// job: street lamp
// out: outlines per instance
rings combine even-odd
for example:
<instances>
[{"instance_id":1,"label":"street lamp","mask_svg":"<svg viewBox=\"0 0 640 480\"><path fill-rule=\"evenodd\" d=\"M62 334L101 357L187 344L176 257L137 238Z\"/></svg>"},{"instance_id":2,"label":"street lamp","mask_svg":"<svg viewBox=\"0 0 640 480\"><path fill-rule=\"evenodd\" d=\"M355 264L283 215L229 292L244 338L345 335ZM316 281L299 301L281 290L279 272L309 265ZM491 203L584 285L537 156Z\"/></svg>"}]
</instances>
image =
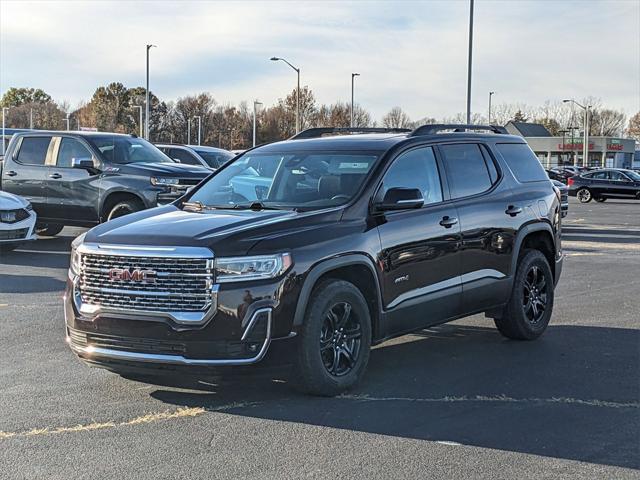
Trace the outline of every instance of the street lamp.
<instances>
[{"instance_id":1,"label":"street lamp","mask_svg":"<svg viewBox=\"0 0 640 480\"><path fill-rule=\"evenodd\" d=\"M70 124L69 113L67 113L66 116L67 117L62 120L66 121L66 130L69 131L70 129Z\"/></svg>"},{"instance_id":2,"label":"street lamp","mask_svg":"<svg viewBox=\"0 0 640 480\"><path fill-rule=\"evenodd\" d=\"M142 137L143 137L143 107L139 105L133 105L133 108L135 108L139 109L139 136Z\"/></svg>"},{"instance_id":3,"label":"street lamp","mask_svg":"<svg viewBox=\"0 0 640 480\"><path fill-rule=\"evenodd\" d=\"M488 113L488 124L491 125L491 112L492 100L492 96L497 92L493 91L490 91L489 94Z\"/></svg>"},{"instance_id":4,"label":"street lamp","mask_svg":"<svg viewBox=\"0 0 640 480\"><path fill-rule=\"evenodd\" d=\"M467 125L471 123L471 93L472 71L472 58L473 36L473 24L474 4L474 0L470 0L469 32L468 55L468 64L467 87L467 100L466 121Z\"/></svg>"},{"instance_id":5,"label":"street lamp","mask_svg":"<svg viewBox=\"0 0 640 480\"><path fill-rule=\"evenodd\" d=\"M198 143L197 143L199 147L201 144L201 116L198 115L193 117L194 119L197 118L198 120Z\"/></svg>"},{"instance_id":6,"label":"street lamp","mask_svg":"<svg viewBox=\"0 0 640 480\"><path fill-rule=\"evenodd\" d=\"M150 44L146 44L146 80L145 103L145 132L144 138L148 140L149 138L149 125L150 107L150 103L149 96L150 98L149 87L149 53L150 49L158 46Z\"/></svg>"},{"instance_id":7,"label":"street lamp","mask_svg":"<svg viewBox=\"0 0 640 480\"><path fill-rule=\"evenodd\" d=\"M572 103L584 110L584 118L583 123L584 127L583 146L583 166L587 167L589 162L588 159L589 149L588 145L589 139L589 109L592 107L588 105L584 106L573 99L564 99L562 103Z\"/></svg>"},{"instance_id":8,"label":"street lamp","mask_svg":"<svg viewBox=\"0 0 640 480\"><path fill-rule=\"evenodd\" d=\"M187 145L190 145L191 135L191 118L188 118L187 123L188 130L187 133Z\"/></svg>"},{"instance_id":9,"label":"street lamp","mask_svg":"<svg viewBox=\"0 0 640 480\"><path fill-rule=\"evenodd\" d=\"M2 154L4 158L5 152L5 118L6 112L10 109L7 107L3 107L2 110Z\"/></svg>"},{"instance_id":10,"label":"street lamp","mask_svg":"<svg viewBox=\"0 0 640 480\"><path fill-rule=\"evenodd\" d=\"M253 105L253 139L252 146L255 147L256 145L256 134L257 128L256 123L257 111L257 107L258 105L262 105L262 103L256 100Z\"/></svg>"},{"instance_id":11,"label":"street lamp","mask_svg":"<svg viewBox=\"0 0 640 480\"><path fill-rule=\"evenodd\" d=\"M353 129L354 125L354 79L356 76L360 76L360 74L358 73L352 73L351 76L351 110L350 125Z\"/></svg>"},{"instance_id":12,"label":"street lamp","mask_svg":"<svg viewBox=\"0 0 640 480\"><path fill-rule=\"evenodd\" d=\"M297 79L296 102L296 134L299 133L300 127L300 69L294 66L284 58L276 57L271 57L270 61L282 61L284 62L297 72Z\"/></svg>"}]
</instances>

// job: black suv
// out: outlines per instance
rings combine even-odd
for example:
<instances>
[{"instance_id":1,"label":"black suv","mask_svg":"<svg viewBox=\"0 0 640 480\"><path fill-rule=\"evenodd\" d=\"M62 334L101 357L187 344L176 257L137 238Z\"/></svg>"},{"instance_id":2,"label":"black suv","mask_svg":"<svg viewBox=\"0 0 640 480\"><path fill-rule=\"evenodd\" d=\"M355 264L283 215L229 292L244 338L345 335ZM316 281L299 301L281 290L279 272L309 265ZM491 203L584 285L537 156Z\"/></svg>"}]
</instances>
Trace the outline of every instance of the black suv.
<instances>
[{"instance_id":1,"label":"black suv","mask_svg":"<svg viewBox=\"0 0 640 480\"><path fill-rule=\"evenodd\" d=\"M101 222L150 207L171 203L210 174L210 169L180 164L173 161L144 139L129 135L108 133L27 131L16 133L12 138L5 156L0 186L5 191L27 198L32 204L38 216L38 233L42 235L56 235L66 225L93 227Z\"/></svg>"},{"instance_id":2,"label":"black suv","mask_svg":"<svg viewBox=\"0 0 640 480\"><path fill-rule=\"evenodd\" d=\"M284 142L266 145L244 152L174 204L120 218L94 228L74 241L65 304L67 343L82 360L127 375L174 369L227 366L253 364L266 357L294 363L297 383L307 392L332 396L354 385L364 372L372 345L412 331L482 312L494 320L500 332L508 338L530 340L542 335L552 315L555 287L563 267L560 240L561 215L559 197L536 157L521 137L508 135L501 127L426 125L413 131L376 129L310 129Z\"/></svg>"}]
</instances>

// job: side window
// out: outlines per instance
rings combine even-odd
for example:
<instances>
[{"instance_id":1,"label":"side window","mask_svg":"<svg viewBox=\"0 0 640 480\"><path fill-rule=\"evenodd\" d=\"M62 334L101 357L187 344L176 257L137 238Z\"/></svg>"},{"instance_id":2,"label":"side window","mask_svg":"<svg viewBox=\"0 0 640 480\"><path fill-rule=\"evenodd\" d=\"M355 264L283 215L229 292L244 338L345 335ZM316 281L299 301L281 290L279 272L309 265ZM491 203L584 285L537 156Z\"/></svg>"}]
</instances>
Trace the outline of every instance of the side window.
<instances>
[{"instance_id":1,"label":"side window","mask_svg":"<svg viewBox=\"0 0 640 480\"><path fill-rule=\"evenodd\" d=\"M52 137L24 137L21 142L20 149L18 153L17 160L20 163L28 165L44 165L46 158L50 142Z\"/></svg>"},{"instance_id":2,"label":"side window","mask_svg":"<svg viewBox=\"0 0 640 480\"><path fill-rule=\"evenodd\" d=\"M496 147L513 173L516 178L519 182L530 182L548 180L541 163L527 144L519 144L497 144Z\"/></svg>"},{"instance_id":3,"label":"side window","mask_svg":"<svg viewBox=\"0 0 640 480\"><path fill-rule=\"evenodd\" d=\"M393 163L386 173L383 179L381 196L383 196L389 188L417 188L422 192L425 204L441 202L443 199L439 173L432 147L423 147L414 149L400 155Z\"/></svg>"},{"instance_id":4,"label":"side window","mask_svg":"<svg viewBox=\"0 0 640 480\"><path fill-rule=\"evenodd\" d=\"M440 146L447 168L447 174L451 191L452 198L460 198L484 192L491 188L492 182L488 166L478 144L455 144L453 145L444 145Z\"/></svg>"},{"instance_id":5,"label":"side window","mask_svg":"<svg viewBox=\"0 0 640 480\"><path fill-rule=\"evenodd\" d=\"M608 172L606 171L602 171L600 172L595 172L589 175L585 175L585 177L595 179L601 180L605 180L609 179Z\"/></svg>"},{"instance_id":6,"label":"side window","mask_svg":"<svg viewBox=\"0 0 640 480\"><path fill-rule=\"evenodd\" d=\"M629 178L627 177L623 174L619 172L615 171L610 171L609 174L611 180L618 181L629 181Z\"/></svg>"},{"instance_id":7,"label":"side window","mask_svg":"<svg viewBox=\"0 0 640 480\"><path fill-rule=\"evenodd\" d=\"M72 167L72 159L88 158L92 158L90 151L78 141L74 139L66 137L63 137L61 141L58 153L56 165L58 167L68 168Z\"/></svg>"},{"instance_id":8,"label":"side window","mask_svg":"<svg viewBox=\"0 0 640 480\"><path fill-rule=\"evenodd\" d=\"M190 153L184 150L180 149L171 149L171 158L179 160L182 164L197 165L201 165L201 163Z\"/></svg>"}]
</instances>

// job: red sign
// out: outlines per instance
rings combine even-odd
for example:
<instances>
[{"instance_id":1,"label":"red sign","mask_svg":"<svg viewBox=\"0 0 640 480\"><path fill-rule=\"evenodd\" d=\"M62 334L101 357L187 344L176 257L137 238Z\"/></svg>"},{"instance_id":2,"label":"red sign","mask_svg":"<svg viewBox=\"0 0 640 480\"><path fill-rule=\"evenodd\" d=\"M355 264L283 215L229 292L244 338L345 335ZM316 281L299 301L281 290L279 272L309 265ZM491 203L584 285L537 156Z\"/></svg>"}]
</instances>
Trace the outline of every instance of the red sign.
<instances>
[{"instance_id":1,"label":"red sign","mask_svg":"<svg viewBox=\"0 0 640 480\"><path fill-rule=\"evenodd\" d=\"M583 143L565 143L563 144L558 144L558 149L563 150L582 150L583 148ZM595 146L595 144L590 142L589 145L589 150L593 150Z\"/></svg>"},{"instance_id":2,"label":"red sign","mask_svg":"<svg viewBox=\"0 0 640 480\"><path fill-rule=\"evenodd\" d=\"M623 150L623 145L621 144L607 144L607 149L610 150L619 151Z\"/></svg>"}]
</instances>

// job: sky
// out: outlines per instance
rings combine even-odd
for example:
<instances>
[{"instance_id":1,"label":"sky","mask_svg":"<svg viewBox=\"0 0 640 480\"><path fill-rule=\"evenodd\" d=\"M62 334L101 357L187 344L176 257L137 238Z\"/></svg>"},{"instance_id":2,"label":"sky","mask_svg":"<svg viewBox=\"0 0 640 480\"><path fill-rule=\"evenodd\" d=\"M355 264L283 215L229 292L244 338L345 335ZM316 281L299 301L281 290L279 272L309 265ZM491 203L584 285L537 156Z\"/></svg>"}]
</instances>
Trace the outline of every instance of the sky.
<instances>
[{"instance_id":1,"label":"sky","mask_svg":"<svg viewBox=\"0 0 640 480\"><path fill-rule=\"evenodd\" d=\"M379 119L394 106L400 106L414 119L427 117L444 118L466 110L469 1L319 1L315 2L225 1L48 1L0 0L0 95L13 86L41 87L57 101L67 100L73 106L90 99L96 87L117 80L130 87L145 85L145 44L158 45L151 52L150 88L164 101L207 90L220 103L259 100L269 106L295 89L296 75L285 63L268 61L271 56L283 57L301 69L301 84L310 86L320 104L351 100L351 72L361 73L356 79L355 100ZM627 116L640 110L640 0L589 0L573 1L475 0L472 111L486 114L488 91L495 91L493 102L537 104L567 98L599 97L606 106L624 110Z\"/></svg>"}]
</instances>

